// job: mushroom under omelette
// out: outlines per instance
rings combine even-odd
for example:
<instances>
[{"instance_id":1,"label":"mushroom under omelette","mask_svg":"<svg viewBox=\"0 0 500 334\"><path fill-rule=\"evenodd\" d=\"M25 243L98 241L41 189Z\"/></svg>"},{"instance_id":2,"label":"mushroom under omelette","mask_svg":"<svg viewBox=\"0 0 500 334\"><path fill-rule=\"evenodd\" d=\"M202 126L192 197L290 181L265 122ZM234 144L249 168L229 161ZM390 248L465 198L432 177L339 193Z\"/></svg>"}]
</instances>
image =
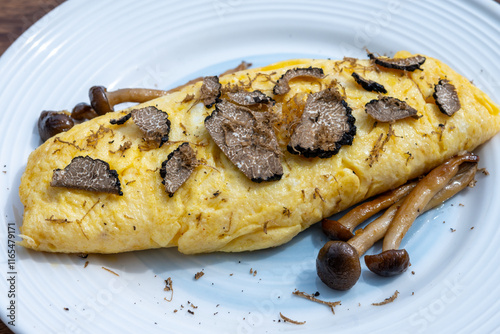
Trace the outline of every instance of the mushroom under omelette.
<instances>
[{"instance_id":1,"label":"mushroom under omelette","mask_svg":"<svg viewBox=\"0 0 500 334\"><path fill-rule=\"evenodd\" d=\"M262 68L249 69L219 77L219 94L205 107L201 81L159 98L123 111L108 113L80 124L47 140L30 155L19 190L24 209L21 246L41 251L76 253L113 253L164 247L176 247L185 254L220 251L237 252L279 246L316 222L372 196L396 187L423 174L459 152L472 150L492 137L500 130L499 106L469 81L438 60L402 51L395 54L395 66L384 66L384 57L361 60L349 58L340 61L303 59L282 61ZM94 167L86 163L98 162L115 191L104 191L98 186L80 187L59 182L62 178L82 174L92 177ZM153 134L144 131L138 110L144 110L167 123L168 136L155 141ZM413 111L397 119L380 119L368 112L368 106L383 104L382 108ZM447 84L452 89L443 96L458 99L460 108L448 114L439 101L436 88ZM419 63L411 69L398 67L406 58ZM245 106L245 101L258 101L254 106ZM255 122L255 128L246 128L248 122ZM257 138L257 144L248 141L253 135ZM334 114L325 116L320 113L325 110ZM306 136L315 143L304 143ZM244 93L239 101L237 93Z\"/></svg>"}]
</instances>

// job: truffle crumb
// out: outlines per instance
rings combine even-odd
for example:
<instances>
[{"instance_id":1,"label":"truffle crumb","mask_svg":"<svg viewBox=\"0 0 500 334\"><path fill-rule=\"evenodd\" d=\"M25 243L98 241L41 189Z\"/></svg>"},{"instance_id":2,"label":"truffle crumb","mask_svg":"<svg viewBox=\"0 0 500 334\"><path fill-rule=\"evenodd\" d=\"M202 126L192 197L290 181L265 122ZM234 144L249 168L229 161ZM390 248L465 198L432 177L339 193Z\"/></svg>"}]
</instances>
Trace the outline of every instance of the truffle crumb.
<instances>
[{"instance_id":1,"label":"truffle crumb","mask_svg":"<svg viewBox=\"0 0 500 334\"><path fill-rule=\"evenodd\" d=\"M454 85L450 84L448 80L439 80L438 84L435 87L434 91L433 96L440 111L446 115L451 116L461 108L460 101Z\"/></svg>"},{"instance_id":2,"label":"truffle crumb","mask_svg":"<svg viewBox=\"0 0 500 334\"><path fill-rule=\"evenodd\" d=\"M361 77L358 73L354 72L353 71L352 76L358 84L362 86L365 90L372 92L376 92L385 94L388 92L387 91L383 85L371 80Z\"/></svg>"},{"instance_id":3,"label":"truffle crumb","mask_svg":"<svg viewBox=\"0 0 500 334\"><path fill-rule=\"evenodd\" d=\"M219 75L222 76L235 73L246 69L252 66L252 63L247 62L245 61L241 61L241 63L237 66L234 68L229 69L224 72Z\"/></svg>"},{"instance_id":4,"label":"truffle crumb","mask_svg":"<svg viewBox=\"0 0 500 334\"><path fill-rule=\"evenodd\" d=\"M273 93L276 95L284 95L290 91L289 81L296 78L300 77L315 78L321 79L325 77L323 70L324 69L318 68L308 67L310 68L300 68L290 69L285 72L277 82L273 89Z\"/></svg>"},{"instance_id":5,"label":"truffle crumb","mask_svg":"<svg viewBox=\"0 0 500 334\"><path fill-rule=\"evenodd\" d=\"M274 100L270 97L258 90L252 91L240 90L236 92L231 92L227 93L228 99L232 102L244 106L249 106L259 104L270 104L270 105L274 104Z\"/></svg>"},{"instance_id":6,"label":"truffle crumb","mask_svg":"<svg viewBox=\"0 0 500 334\"><path fill-rule=\"evenodd\" d=\"M96 192L102 192L123 195L117 171L111 170L108 163L99 159L93 159L88 156L84 157L79 156L72 159L72 160L63 170L59 169L54 170L52 180L50 185L54 187L62 187L78 189Z\"/></svg>"},{"instance_id":7,"label":"truffle crumb","mask_svg":"<svg viewBox=\"0 0 500 334\"><path fill-rule=\"evenodd\" d=\"M169 302L171 302L172 301L174 292L173 287L173 283L171 277L168 277L165 281L164 279L165 284L164 291L169 292L170 290L171 294L170 299L167 299L166 297L163 299ZM182 304L181 307L182 308L183 308Z\"/></svg>"},{"instance_id":8,"label":"truffle crumb","mask_svg":"<svg viewBox=\"0 0 500 334\"><path fill-rule=\"evenodd\" d=\"M414 71L421 68L420 66L426 61L425 57L418 55L413 57L403 58L394 58L380 57L376 57L371 53L369 53L368 56L370 59L374 60L375 64L383 67L407 71Z\"/></svg>"},{"instance_id":9,"label":"truffle crumb","mask_svg":"<svg viewBox=\"0 0 500 334\"><path fill-rule=\"evenodd\" d=\"M280 312L280 316L284 321L285 322L289 322L294 324L301 325L306 323L306 321L296 321L289 318L285 316Z\"/></svg>"},{"instance_id":10,"label":"truffle crumb","mask_svg":"<svg viewBox=\"0 0 500 334\"><path fill-rule=\"evenodd\" d=\"M269 112L257 112L239 105L223 100L215 104L215 111L205 119L205 125L212 138L217 145L233 164L237 166L249 179L255 182L270 181L282 179L283 169L280 159L280 154L277 139L272 126L271 116Z\"/></svg>"},{"instance_id":11,"label":"truffle crumb","mask_svg":"<svg viewBox=\"0 0 500 334\"><path fill-rule=\"evenodd\" d=\"M198 272L197 272L194 277L195 280L197 280L203 276L204 274L204 272L202 271Z\"/></svg>"},{"instance_id":12,"label":"truffle crumb","mask_svg":"<svg viewBox=\"0 0 500 334\"><path fill-rule=\"evenodd\" d=\"M416 118L417 110L408 105L407 103L396 98L384 96L377 99L372 100L365 105L366 111L371 116L378 121L383 122L391 122L408 117L412 117Z\"/></svg>"},{"instance_id":13,"label":"truffle crumb","mask_svg":"<svg viewBox=\"0 0 500 334\"><path fill-rule=\"evenodd\" d=\"M175 150L168 155L167 160L164 161L160 170L160 175L163 179L162 183L165 185L165 189L171 198L175 191L187 180L194 170L198 163L194 150L190 146L188 142L184 142Z\"/></svg>"},{"instance_id":14,"label":"truffle crumb","mask_svg":"<svg viewBox=\"0 0 500 334\"><path fill-rule=\"evenodd\" d=\"M314 297L314 295L308 294L304 292L297 290L295 290L292 294L311 300L311 301L315 302L329 306L333 314L335 314L334 309L334 307L341 304L341 302L339 301L331 302L327 302Z\"/></svg>"},{"instance_id":15,"label":"truffle crumb","mask_svg":"<svg viewBox=\"0 0 500 334\"><path fill-rule=\"evenodd\" d=\"M287 146L288 151L293 154L301 154L306 157L313 157L328 158L338 153L342 145L351 145L356 132L355 119L351 113L352 109L347 104L338 91L332 88L329 88L308 96L300 122L296 127Z\"/></svg>"},{"instance_id":16,"label":"truffle crumb","mask_svg":"<svg viewBox=\"0 0 500 334\"><path fill-rule=\"evenodd\" d=\"M394 294L390 297L385 299L384 301L377 303L372 303L372 305L376 306L380 306L393 302L397 297L399 293L399 292L397 289Z\"/></svg>"},{"instance_id":17,"label":"truffle crumb","mask_svg":"<svg viewBox=\"0 0 500 334\"><path fill-rule=\"evenodd\" d=\"M203 78L203 82L200 91L201 95L200 98L203 102L206 108L211 108L220 96L221 94L221 87L218 76L208 76Z\"/></svg>"},{"instance_id":18,"label":"truffle crumb","mask_svg":"<svg viewBox=\"0 0 500 334\"><path fill-rule=\"evenodd\" d=\"M101 268L111 273L116 276L118 276L120 275L115 272L103 266Z\"/></svg>"}]
</instances>

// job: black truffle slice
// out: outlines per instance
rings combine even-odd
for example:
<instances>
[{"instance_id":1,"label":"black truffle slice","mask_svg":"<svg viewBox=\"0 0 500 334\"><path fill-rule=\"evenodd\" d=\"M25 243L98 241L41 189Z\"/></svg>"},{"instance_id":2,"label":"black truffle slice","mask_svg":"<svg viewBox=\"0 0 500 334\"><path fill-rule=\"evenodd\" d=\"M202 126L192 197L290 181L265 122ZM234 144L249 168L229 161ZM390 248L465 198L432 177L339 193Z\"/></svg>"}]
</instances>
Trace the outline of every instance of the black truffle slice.
<instances>
[{"instance_id":1,"label":"black truffle slice","mask_svg":"<svg viewBox=\"0 0 500 334\"><path fill-rule=\"evenodd\" d=\"M375 57L371 52L368 55L369 58L374 60L376 64L383 67L401 70L410 71L414 71L421 68L420 66L425 62L426 58L422 56L418 55L413 57L405 58L397 58Z\"/></svg>"},{"instance_id":2,"label":"black truffle slice","mask_svg":"<svg viewBox=\"0 0 500 334\"><path fill-rule=\"evenodd\" d=\"M258 90L252 91L248 91L243 90L236 92L231 92L227 93L227 96L230 101L243 106L249 106L259 104L274 104L274 100L270 97Z\"/></svg>"},{"instance_id":3,"label":"black truffle slice","mask_svg":"<svg viewBox=\"0 0 500 334\"><path fill-rule=\"evenodd\" d=\"M96 192L102 192L123 195L121 188L121 184L118 177L118 173L114 170L111 170L108 163L99 159L93 159L88 156L83 157L79 156L72 159L72 161L63 170L59 169L54 170L52 180L50 185L54 187L62 187L79 189Z\"/></svg>"},{"instance_id":4,"label":"black truffle slice","mask_svg":"<svg viewBox=\"0 0 500 334\"><path fill-rule=\"evenodd\" d=\"M457 93L454 85L450 84L448 80L442 79L435 86L435 90L433 96L436 102L436 104L439 108L441 112L449 116L451 116L461 108L461 104Z\"/></svg>"},{"instance_id":5,"label":"black truffle slice","mask_svg":"<svg viewBox=\"0 0 500 334\"><path fill-rule=\"evenodd\" d=\"M324 78L324 74L323 69L310 67L308 68L300 68L290 69L283 75L281 77L277 82L273 89L273 93L276 95L284 95L290 91L289 81L295 78L301 77L316 78L320 79Z\"/></svg>"},{"instance_id":6,"label":"black truffle slice","mask_svg":"<svg viewBox=\"0 0 500 334\"><path fill-rule=\"evenodd\" d=\"M352 110L347 104L338 91L332 88L329 88L308 96L300 122L296 127L287 146L288 151L293 154L301 154L306 157L313 157L328 158L338 153L342 145L351 145L356 132L355 119L352 115Z\"/></svg>"},{"instance_id":7,"label":"black truffle slice","mask_svg":"<svg viewBox=\"0 0 500 334\"><path fill-rule=\"evenodd\" d=\"M283 170L280 159L280 153L277 139L272 126L271 117L269 112L256 112L243 106L239 106L227 101L223 100L215 103L215 111L205 119L205 125L213 140L234 165L235 165L250 179L255 182L269 181L282 179Z\"/></svg>"},{"instance_id":8,"label":"black truffle slice","mask_svg":"<svg viewBox=\"0 0 500 334\"><path fill-rule=\"evenodd\" d=\"M194 150L190 147L189 143L185 142L167 156L167 160L164 161L160 170L160 175L163 179L162 184L164 184L166 192L172 197L174 193L189 177L198 163Z\"/></svg>"},{"instance_id":9,"label":"black truffle slice","mask_svg":"<svg viewBox=\"0 0 500 334\"><path fill-rule=\"evenodd\" d=\"M124 116L118 119L112 119L110 120L110 124L119 125L121 125L125 123L131 118L132 114L133 113L129 113Z\"/></svg>"},{"instance_id":10,"label":"black truffle slice","mask_svg":"<svg viewBox=\"0 0 500 334\"><path fill-rule=\"evenodd\" d=\"M408 105L407 103L396 98L384 96L378 99L372 100L365 105L365 109L368 114L378 121L383 122L390 122L405 118L410 116L416 118L417 110Z\"/></svg>"},{"instance_id":11,"label":"black truffle slice","mask_svg":"<svg viewBox=\"0 0 500 334\"><path fill-rule=\"evenodd\" d=\"M168 141L171 124L167 113L160 110L153 106L149 106L139 109L134 109L128 114L116 120L114 119L110 120L110 124L116 124L120 125L125 123L128 119L132 118L135 124L142 130L145 135L144 139L147 141L153 141L160 140L160 147L166 142Z\"/></svg>"},{"instance_id":12,"label":"black truffle slice","mask_svg":"<svg viewBox=\"0 0 500 334\"><path fill-rule=\"evenodd\" d=\"M365 90L372 92L376 92L385 94L388 92L387 91L383 85L371 80L361 77L358 73L354 72L353 71L352 76L358 84L362 86Z\"/></svg>"},{"instance_id":13,"label":"black truffle slice","mask_svg":"<svg viewBox=\"0 0 500 334\"><path fill-rule=\"evenodd\" d=\"M209 76L203 78L203 82L200 90L201 94L200 98L203 102L206 108L211 108L220 96L221 94L221 85L217 76Z\"/></svg>"}]
</instances>

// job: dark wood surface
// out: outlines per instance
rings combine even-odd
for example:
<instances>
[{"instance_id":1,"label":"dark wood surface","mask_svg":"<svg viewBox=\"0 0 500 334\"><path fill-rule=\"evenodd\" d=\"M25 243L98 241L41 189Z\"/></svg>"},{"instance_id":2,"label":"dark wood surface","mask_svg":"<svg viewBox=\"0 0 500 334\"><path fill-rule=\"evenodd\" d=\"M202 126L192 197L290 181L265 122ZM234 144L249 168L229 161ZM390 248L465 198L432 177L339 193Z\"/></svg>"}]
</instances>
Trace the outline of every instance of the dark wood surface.
<instances>
[{"instance_id":1,"label":"dark wood surface","mask_svg":"<svg viewBox=\"0 0 500 334\"><path fill-rule=\"evenodd\" d=\"M26 30L43 16L63 2L65 0L0 0L0 56L4 53L7 48ZM6 327L7 326L0 321L0 334L10 334L14 333ZM500 3L500 0L494 0L496 1Z\"/></svg>"}]
</instances>

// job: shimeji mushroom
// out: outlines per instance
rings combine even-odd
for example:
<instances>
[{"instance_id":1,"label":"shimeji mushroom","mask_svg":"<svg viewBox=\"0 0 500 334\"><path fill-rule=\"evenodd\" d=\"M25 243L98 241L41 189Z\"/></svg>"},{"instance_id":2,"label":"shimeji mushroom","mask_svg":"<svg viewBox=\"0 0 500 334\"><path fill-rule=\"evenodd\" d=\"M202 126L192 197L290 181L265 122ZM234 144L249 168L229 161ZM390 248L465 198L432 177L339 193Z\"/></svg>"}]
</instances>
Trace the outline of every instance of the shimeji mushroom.
<instances>
[{"instance_id":1,"label":"shimeji mushroom","mask_svg":"<svg viewBox=\"0 0 500 334\"><path fill-rule=\"evenodd\" d=\"M89 96L92 107L97 114L102 115L114 111L113 109L115 105L127 102L143 103L162 96L166 95L168 91L142 88L131 88L119 89L115 91L108 92L106 88L102 86L94 86L89 89Z\"/></svg>"},{"instance_id":2,"label":"shimeji mushroom","mask_svg":"<svg viewBox=\"0 0 500 334\"><path fill-rule=\"evenodd\" d=\"M167 94L178 91L186 86L203 80L203 76L192 80L184 84L166 91L159 90L138 88L122 89L112 92L107 92L106 88L99 86L90 87L89 94L91 105L83 102L76 105L73 109L70 115L63 111L43 111L39 117L38 124L38 128L41 139L44 141L53 136L64 131L68 131L76 123L91 119L108 112L112 112L115 105L126 102L130 102L143 103ZM252 63L243 62L236 67L228 70L220 75L231 74L248 68Z\"/></svg>"},{"instance_id":3,"label":"shimeji mushroom","mask_svg":"<svg viewBox=\"0 0 500 334\"><path fill-rule=\"evenodd\" d=\"M179 90L185 86L204 80L203 76L189 81L187 83L166 91L146 88L131 88L119 89L115 91L108 92L106 88L102 86L92 86L89 91L89 96L92 108L97 114L102 115L113 111L114 106L118 104L128 102L143 103L151 100ZM233 69L228 70L221 75L231 74L249 67L251 63L242 62L242 63Z\"/></svg>"},{"instance_id":4,"label":"shimeji mushroom","mask_svg":"<svg viewBox=\"0 0 500 334\"><path fill-rule=\"evenodd\" d=\"M479 157L471 153L466 153L449 159L444 163L433 170L419 182L415 188L405 197L390 224L384 238L382 253L374 255L365 256L365 262L368 268L375 273L384 276L391 276L399 274L405 271L409 264L409 256L405 249L398 250L399 246L404 236L418 215L420 215L434 196L449 183L452 178L457 174L462 164L470 162L475 163L479 162Z\"/></svg>"},{"instance_id":5,"label":"shimeji mushroom","mask_svg":"<svg viewBox=\"0 0 500 334\"><path fill-rule=\"evenodd\" d=\"M51 137L59 133L67 131L74 126L74 122L72 118L67 113L63 111L59 112L53 111L43 111L40 115L37 124L38 129L40 137L44 142Z\"/></svg>"},{"instance_id":6,"label":"shimeji mushroom","mask_svg":"<svg viewBox=\"0 0 500 334\"><path fill-rule=\"evenodd\" d=\"M378 218L369 224L364 228L356 231L356 235L347 241L328 241L320 251L317 260L317 272L319 277L328 287L338 290L349 290L358 280L361 272L361 268L359 258L371 247L379 240L383 238L387 231L396 213L404 200L401 199L390 207ZM459 192L466 187L472 182L477 171L477 162L471 163L464 163L456 175L452 177L445 187L438 191L427 204L421 213L436 207ZM401 256L396 264L400 266L408 265L409 261L409 257Z\"/></svg>"},{"instance_id":7,"label":"shimeji mushroom","mask_svg":"<svg viewBox=\"0 0 500 334\"><path fill-rule=\"evenodd\" d=\"M354 237L353 231L357 226L382 210L387 208L398 201L409 193L416 185L418 181L414 181L405 184L393 190L387 192L378 196L374 199L358 206L351 210L338 220L324 219L322 220L321 224L323 232L332 240L339 240L346 241Z\"/></svg>"}]
</instances>

